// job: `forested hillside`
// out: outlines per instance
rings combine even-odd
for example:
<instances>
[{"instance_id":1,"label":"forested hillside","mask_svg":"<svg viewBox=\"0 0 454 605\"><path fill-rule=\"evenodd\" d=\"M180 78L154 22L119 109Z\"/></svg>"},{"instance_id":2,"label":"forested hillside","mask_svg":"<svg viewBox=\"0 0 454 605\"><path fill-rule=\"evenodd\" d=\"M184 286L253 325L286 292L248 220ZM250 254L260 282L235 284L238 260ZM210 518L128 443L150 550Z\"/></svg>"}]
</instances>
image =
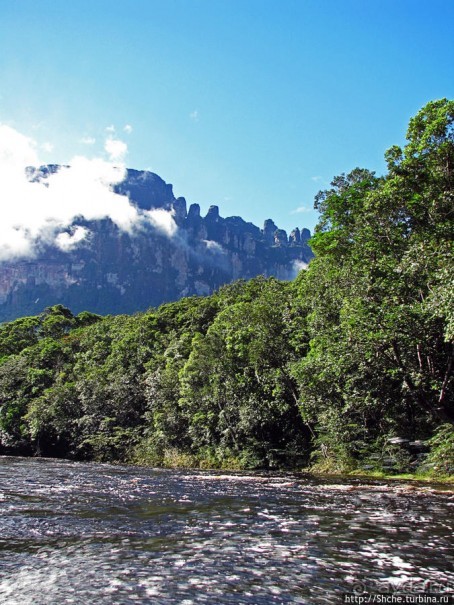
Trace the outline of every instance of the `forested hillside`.
<instances>
[{"instance_id":1,"label":"forested hillside","mask_svg":"<svg viewBox=\"0 0 454 605\"><path fill-rule=\"evenodd\" d=\"M409 123L406 148L393 147L385 153L389 172L381 178L361 168L333 179L332 188L317 195L320 222L310 243L316 257L293 283L260 278L227 286L210 296L186 298L134 316L99 316L85 312L77 315L57 304L38 316L19 319L0 327L0 440L2 453L25 453L103 460L121 460L153 464L245 468L317 465L327 470L385 469L391 472L423 470L438 474L454 472L454 405L452 371L454 326L454 286L453 239L454 101L441 100L429 103Z\"/></svg>"}]
</instances>

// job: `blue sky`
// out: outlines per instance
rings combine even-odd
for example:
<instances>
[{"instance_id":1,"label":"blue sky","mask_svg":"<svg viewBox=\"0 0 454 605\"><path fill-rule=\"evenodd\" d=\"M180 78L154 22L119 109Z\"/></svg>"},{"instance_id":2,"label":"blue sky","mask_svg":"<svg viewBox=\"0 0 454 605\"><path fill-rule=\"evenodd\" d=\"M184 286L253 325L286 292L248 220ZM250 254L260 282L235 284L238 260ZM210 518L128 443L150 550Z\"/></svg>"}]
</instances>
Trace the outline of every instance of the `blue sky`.
<instances>
[{"instance_id":1,"label":"blue sky","mask_svg":"<svg viewBox=\"0 0 454 605\"><path fill-rule=\"evenodd\" d=\"M312 209L314 195L336 175L360 166L384 172L383 153L392 144L403 144L408 119L430 100L454 95L454 2L450 0L413 1L401 0L143 0L116 2L100 0L47 1L0 0L0 121L37 141L42 162L65 163L76 154L102 155L107 129L113 125L117 136L128 144L127 166L151 170L174 185L174 193L200 204L204 213L210 204L218 204L222 216L239 215L261 226L266 218L273 218L281 228L314 227L317 215Z\"/></svg>"}]
</instances>

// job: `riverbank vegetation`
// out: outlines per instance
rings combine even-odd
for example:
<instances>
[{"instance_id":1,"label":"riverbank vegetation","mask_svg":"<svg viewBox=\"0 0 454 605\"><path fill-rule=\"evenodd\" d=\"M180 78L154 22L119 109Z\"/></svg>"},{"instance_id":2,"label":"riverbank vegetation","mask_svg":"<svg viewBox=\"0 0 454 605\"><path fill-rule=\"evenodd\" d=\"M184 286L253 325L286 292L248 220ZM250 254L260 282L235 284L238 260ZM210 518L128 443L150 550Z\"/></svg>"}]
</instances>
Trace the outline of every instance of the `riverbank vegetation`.
<instances>
[{"instance_id":1,"label":"riverbank vegetation","mask_svg":"<svg viewBox=\"0 0 454 605\"><path fill-rule=\"evenodd\" d=\"M99 316L86 312L76 316L59 304L38 316L22 318L0 326L0 453L22 453L158 465L230 468L313 468L323 471L418 472L440 476L454 474L454 399L453 395L454 279L453 253L454 101L441 100L429 103L410 121L405 148L393 147L385 153L389 172L381 178L361 168L333 179L332 187L315 198L321 219L310 242L316 257L292 284L261 278L230 284L211 296L187 298L135 316Z\"/></svg>"}]
</instances>

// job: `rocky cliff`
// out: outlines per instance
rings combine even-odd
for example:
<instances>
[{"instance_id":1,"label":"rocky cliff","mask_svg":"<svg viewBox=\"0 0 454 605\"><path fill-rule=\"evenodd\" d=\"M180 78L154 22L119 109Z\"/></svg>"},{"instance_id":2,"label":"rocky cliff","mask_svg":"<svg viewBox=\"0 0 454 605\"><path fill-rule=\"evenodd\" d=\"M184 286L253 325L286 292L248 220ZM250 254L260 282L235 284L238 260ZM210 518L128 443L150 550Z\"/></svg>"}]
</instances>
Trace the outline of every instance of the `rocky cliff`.
<instances>
[{"instance_id":1,"label":"rocky cliff","mask_svg":"<svg viewBox=\"0 0 454 605\"><path fill-rule=\"evenodd\" d=\"M90 233L89 237L67 250L43 243L33 258L9 260L0 263L0 321L10 320L20 316L39 313L47 306L62 302L76 313L85 310L104 314L130 313L186 296L208 294L222 285L240 278L248 279L261 274L285 280L292 279L301 267L311 259L312 253L307 243L310 236L308 229L295 229L288 235L270 220L265 220L263 230L237 216L222 218L217 206L211 206L205 216L201 216L199 204L187 206L184 198L175 198L170 184L151 172L128 170L126 178L115 187L116 192L127 196L143 215L160 209L171 222L171 230L162 229L151 221L145 222L132 232L121 231L110 219L87 221L82 217L76 222ZM41 179L59 169L55 165L30 172L30 179Z\"/></svg>"}]
</instances>

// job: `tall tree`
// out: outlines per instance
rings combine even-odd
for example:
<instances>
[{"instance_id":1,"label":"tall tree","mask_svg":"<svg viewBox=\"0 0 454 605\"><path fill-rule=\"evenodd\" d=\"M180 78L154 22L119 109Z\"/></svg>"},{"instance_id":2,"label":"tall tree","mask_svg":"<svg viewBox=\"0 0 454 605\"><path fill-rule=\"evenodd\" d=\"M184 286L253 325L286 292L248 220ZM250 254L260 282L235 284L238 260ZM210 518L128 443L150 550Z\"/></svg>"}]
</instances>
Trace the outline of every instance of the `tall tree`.
<instances>
[{"instance_id":1,"label":"tall tree","mask_svg":"<svg viewBox=\"0 0 454 605\"><path fill-rule=\"evenodd\" d=\"M442 100L427 104L410 123L407 135L408 143L403 150L395 146L386 153L390 173L382 178L376 178L368 171L358 169L334 179L332 189L319 193L315 204L321 213L320 221L311 243L316 255L301 286L301 293L306 305L311 346L307 357L294 366L294 372L300 383L302 415L316 427L325 452L328 442L332 450L343 450L346 457L358 455L358 444L365 448L380 435L402 433L409 437L425 435L439 423L454 420L452 389L452 290L449 286L453 279L452 242L452 169L454 158L453 122L454 102Z\"/></svg>"}]
</instances>

